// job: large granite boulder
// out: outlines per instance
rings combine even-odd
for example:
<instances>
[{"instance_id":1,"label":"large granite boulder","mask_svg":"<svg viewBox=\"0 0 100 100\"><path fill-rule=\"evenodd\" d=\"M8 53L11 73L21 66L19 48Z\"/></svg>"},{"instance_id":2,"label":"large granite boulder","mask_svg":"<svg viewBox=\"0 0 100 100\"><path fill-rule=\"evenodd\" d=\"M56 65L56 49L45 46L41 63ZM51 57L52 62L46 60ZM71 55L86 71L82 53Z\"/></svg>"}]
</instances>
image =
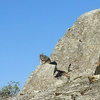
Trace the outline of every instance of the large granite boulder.
<instances>
[{"instance_id":1,"label":"large granite boulder","mask_svg":"<svg viewBox=\"0 0 100 100\"><path fill-rule=\"evenodd\" d=\"M97 66L96 63L97 62L98 62L100 54L100 9L98 9L84 14L78 18L78 19L73 26L69 29L67 31L64 36L60 39L56 46L51 55L51 59L57 62L57 67L60 69L65 71L68 70L69 65L72 65L70 66L71 68L74 76L75 75L82 75L94 74L95 71Z\"/></svg>"},{"instance_id":2,"label":"large granite boulder","mask_svg":"<svg viewBox=\"0 0 100 100\"><path fill-rule=\"evenodd\" d=\"M71 28L69 28L65 34L58 42L50 56L51 60L56 62L57 64L58 65L46 64L45 64L38 66L36 70L31 74L29 78L26 82L24 86L19 95L13 98L9 98L9 100L100 100L100 80L96 81L91 84L90 85L88 77L89 75L100 74L100 71L97 69L100 69L100 65L97 65L97 62L100 61L99 57L100 55L100 9L98 9L90 12L86 13L79 17L75 23ZM59 77L56 78L55 75L56 74L55 69L60 72ZM70 77L70 81L67 80L67 78L65 78L67 73L68 73Z\"/></svg>"}]
</instances>

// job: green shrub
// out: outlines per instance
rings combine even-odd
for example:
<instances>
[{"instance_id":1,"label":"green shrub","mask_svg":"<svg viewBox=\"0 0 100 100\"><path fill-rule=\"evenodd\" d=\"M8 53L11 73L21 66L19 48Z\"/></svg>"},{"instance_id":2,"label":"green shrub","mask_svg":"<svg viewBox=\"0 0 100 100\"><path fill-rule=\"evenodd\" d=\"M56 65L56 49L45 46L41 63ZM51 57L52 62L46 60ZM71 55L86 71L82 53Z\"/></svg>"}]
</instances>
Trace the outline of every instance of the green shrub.
<instances>
[{"instance_id":1,"label":"green shrub","mask_svg":"<svg viewBox=\"0 0 100 100\"><path fill-rule=\"evenodd\" d=\"M20 90L19 85L20 87L19 82L11 81L10 81L7 86L5 86L1 89L0 94L2 96L9 96L16 95Z\"/></svg>"}]
</instances>

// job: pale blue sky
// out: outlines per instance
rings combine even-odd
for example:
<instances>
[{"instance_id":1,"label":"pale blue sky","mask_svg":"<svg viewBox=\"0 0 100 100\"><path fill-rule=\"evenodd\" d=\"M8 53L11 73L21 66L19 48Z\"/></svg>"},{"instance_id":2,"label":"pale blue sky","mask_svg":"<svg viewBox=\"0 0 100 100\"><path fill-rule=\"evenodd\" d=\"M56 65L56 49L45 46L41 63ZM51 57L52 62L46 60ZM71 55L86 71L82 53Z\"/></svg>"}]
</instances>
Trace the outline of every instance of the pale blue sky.
<instances>
[{"instance_id":1,"label":"pale blue sky","mask_svg":"<svg viewBox=\"0 0 100 100\"><path fill-rule=\"evenodd\" d=\"M100 8L100 0L0 0L0 87L7 84L7 82L8 82L12 80L16 81L20 81L21 87L23 86L25 81L36 67L39 63L39 54L43 53L49 56L52 52L58 40L63 36L66 31L68 27L71 27L80 15L91 10Z\"/></svg>"}]
</instances>

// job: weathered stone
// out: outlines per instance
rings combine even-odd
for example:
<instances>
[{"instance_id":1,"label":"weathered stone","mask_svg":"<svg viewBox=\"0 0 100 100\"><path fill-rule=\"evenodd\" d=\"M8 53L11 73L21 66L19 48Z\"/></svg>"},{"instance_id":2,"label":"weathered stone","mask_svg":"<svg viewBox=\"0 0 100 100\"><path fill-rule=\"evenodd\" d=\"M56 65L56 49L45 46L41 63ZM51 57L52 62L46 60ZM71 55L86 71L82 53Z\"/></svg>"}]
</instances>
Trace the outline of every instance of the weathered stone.
<instances>
[{"instance_id":1,"label":"weathered stone","mask_svg":"<svg viewBox=\"0 0 100 100\"><path fill-rule=\"evenodd\" d=\"M20 93L25 94L23 95L19 95L11 99L11 98L8 100L100 100L100 79L95 81L91 84L89 82L88 76L96 74L97 77L99 73L100 75L100 71L97 70L100 69L100 67L96 63L98 62L100 54L100 9L98 9L84 14L78 18L78 19L73 26L69 29L67 31L64 36L60 39L50 57L51 61L55 61L57 63L57 67L56 65L48 64L41 65L37 67L37 68L30 76ZM57 77L56 79L54 74L56 66L58 71L64 73L64 74L59 73L60 77L61 78ZM67 76L67 71L69 76L70 74L70 81L67 81L67 78L64 77Z\"/></svg>"},{"instance_id":2,"label":"weathered stone","mask_svg":"<svg viewBox=\"0 0 100 100\"><path fill-rule=\"evenodd\" d=\"M73 75L74 76L76 77L76 75L81 76L85 75L92 74L94 73L97 66L95 63L99 60L100 52L100 19L100 9L98 9L85 14L79 17L77 21L75 23L70 29L70 30L65 33L64 37L61 38L57 44L50 57L52 60L57 62L57 65L58 69L64 70L64 71L68 70L68 66L71 65L71 67Z\"/></svg>"},{"instance_id":3,"label":"weathered stone","mask_svg":"<svg viewBox=\"0 0 100 100\"><path fill-rule=\"evenodd\" d=\"M42 64L38 66L36 70L32 72L32 73L26 82L25 85L21 91L20 94L30 93L36 91L34 92L38 91L36 92L40 91L45 88L48 88L48 86L53 85L55 82L56 81L54 77L54 73L56 66L55 65L47 64L43 64L42 66Z\"/></svg>"}]
</instances>

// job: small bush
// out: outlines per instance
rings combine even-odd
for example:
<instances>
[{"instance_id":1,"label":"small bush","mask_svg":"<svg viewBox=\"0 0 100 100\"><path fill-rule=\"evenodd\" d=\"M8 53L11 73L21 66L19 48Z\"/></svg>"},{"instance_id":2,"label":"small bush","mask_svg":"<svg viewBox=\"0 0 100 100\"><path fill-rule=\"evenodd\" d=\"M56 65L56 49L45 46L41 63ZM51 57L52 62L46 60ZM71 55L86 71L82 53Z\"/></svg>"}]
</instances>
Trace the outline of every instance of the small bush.
<instances>
[{"instance_id":1,"label":"small bush","mask_svg":"<svg viewBox=\"0 0 100 100\"><path fill-rule=\"evenodd\" d=\"M11 81L10 81L7 86L4 86L0 91L0 95L3 96L9 96L16 95L20 90L19 86L19 82Z\"/></svg>"}]
</instances>

